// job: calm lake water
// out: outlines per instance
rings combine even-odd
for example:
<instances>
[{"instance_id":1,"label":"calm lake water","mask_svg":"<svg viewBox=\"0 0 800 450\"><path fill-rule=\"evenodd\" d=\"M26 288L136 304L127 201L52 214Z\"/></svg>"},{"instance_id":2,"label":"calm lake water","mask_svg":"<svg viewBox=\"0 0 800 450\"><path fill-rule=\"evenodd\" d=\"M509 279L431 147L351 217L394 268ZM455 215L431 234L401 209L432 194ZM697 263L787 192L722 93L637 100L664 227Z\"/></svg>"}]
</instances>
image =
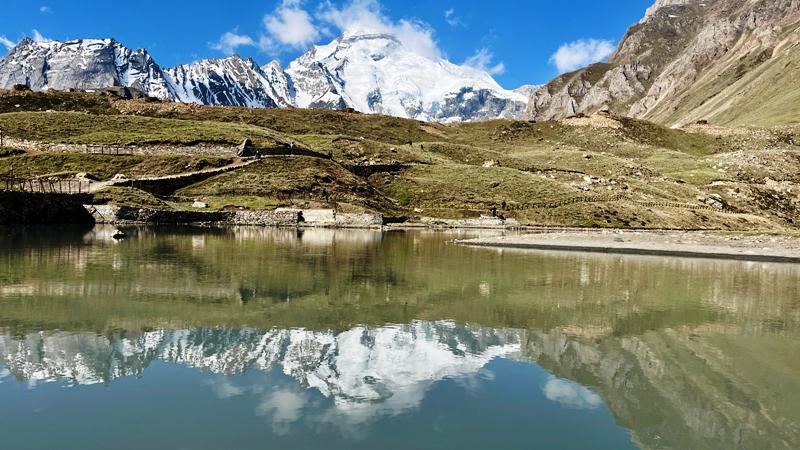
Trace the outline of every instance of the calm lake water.
<instances>
[{"instance_id":1,"label":"calm lake water","mask_svg":"<svg viewBox=\"0 0 800 450\"><path fill-rule=\"evenodd\" d=\"M110 238L111 228L0 228L0 449L210 449L233 448L284 449L800 449L800 265L477 249L448 245L448 240L473 234L236 228L224 229L131 228L131 238L117 244Z\"/></svg>"}]
</instances>

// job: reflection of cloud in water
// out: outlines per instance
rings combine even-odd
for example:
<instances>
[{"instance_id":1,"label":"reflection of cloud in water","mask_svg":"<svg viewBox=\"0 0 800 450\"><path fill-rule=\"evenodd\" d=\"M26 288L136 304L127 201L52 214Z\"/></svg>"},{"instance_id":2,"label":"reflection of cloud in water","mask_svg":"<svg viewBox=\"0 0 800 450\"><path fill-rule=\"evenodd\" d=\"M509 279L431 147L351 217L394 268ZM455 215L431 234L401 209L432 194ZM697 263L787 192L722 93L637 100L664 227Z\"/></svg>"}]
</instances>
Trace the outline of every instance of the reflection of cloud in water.
<instances>
[{"instance_id":1,"label":"reflection of cloud in water","mask_svg":"<svg viewBox=\"0 0 800 450\"><path fill-rule=\"evenodd\" d=\"M3 380L8 377L10 376L10 372L6 369L4 368L0 368L0 383L3 383Z\"/></svg>"},{"instance_id":2,"label":"reflection of cloud in water","mask_svg":"<svg viewBox=\"0 0 800 450\"><path fill-rule=\"evenodd\" d=\"M576 409L595 409L601 406L603 402L600 396L591 390L572 381L554 377L550 377L543 388L544 395L550 400L559 404L565 407Z\"/></svg>"},{"instance_id":3,"label":"reflection of cloud in water","mask_svg":"<svg viewBox=\"0 0 800 450\"><path fill-rule=\"evenodd\" d=\"M259 405L257 406L256 413L261 416L268 416L272 422L274 431L278 434L284 435L290 433L290 425L298 421L303 415L303 409L309 401L309 396L305 393L290 389L276 389L264 395Z\"/></svg>"},{"instance_id":4,"label":"reflection of cloud in water","mask_svg":"<svg viewBox=\"0 0 800 450\"><path fill-rule=\"evenodd\" d=\"M243 395L246 391L245 389L232 383L228 378L223 377L219 377L209 383L219 399L225 399Z\"/></svg>"}]
</instances>

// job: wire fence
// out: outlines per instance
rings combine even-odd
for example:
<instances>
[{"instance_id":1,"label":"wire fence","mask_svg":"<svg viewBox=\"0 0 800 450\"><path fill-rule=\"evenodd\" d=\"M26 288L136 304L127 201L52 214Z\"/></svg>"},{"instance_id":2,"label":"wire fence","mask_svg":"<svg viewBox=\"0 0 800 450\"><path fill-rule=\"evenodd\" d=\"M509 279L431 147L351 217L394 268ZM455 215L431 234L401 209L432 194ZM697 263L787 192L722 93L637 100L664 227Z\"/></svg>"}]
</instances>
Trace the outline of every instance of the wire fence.
<instances>
[{"instance_id":1,"label":"wire fence","mask_svg":"<svg viewBox=\"0 0 800 450\"><path fill-rule=\"evenodd\" d=\"M37 178L29 179L6 176L0 177L0 189L7 191L38 193L82 194L90 192L90 182L84 180L52 178Z\"/></svg>"}]
</instances>

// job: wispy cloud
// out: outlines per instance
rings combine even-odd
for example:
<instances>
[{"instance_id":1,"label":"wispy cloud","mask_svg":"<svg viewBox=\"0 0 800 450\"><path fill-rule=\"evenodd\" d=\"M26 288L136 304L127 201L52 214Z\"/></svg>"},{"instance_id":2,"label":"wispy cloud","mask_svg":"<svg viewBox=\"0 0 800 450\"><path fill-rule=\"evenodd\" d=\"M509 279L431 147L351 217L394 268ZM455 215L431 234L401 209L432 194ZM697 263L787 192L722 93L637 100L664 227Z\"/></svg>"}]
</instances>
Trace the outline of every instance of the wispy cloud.
<instances>
[{"instance_id":1,"label":"wispy cloud","mask_svg":"<svg viewBox=\"0 0 800 450\"><path fill-rule=\"evenodd\" d=\"M442 53L434 37L434 30L426 23L413 19L401 19L397 21L392 20L383 14L381 4L376 0L353 0L342 8L338 8L330 2L324 4L320 11L319 17L321 21L332 26L342 32L375 32L391 34L401 41L406 48L418 54L431 58L440 57Z\"/></svg>"},{"instance_id":2,"label":"wispy cloud","mask_svg":"<svg viewBox=\"0 0 800 450\"><path fill-rule=\"evenodd\" d=\"M364 32L388 33L394 35L410 50L427 57L438 57L442 55L434 36L434 31L430 26L418 20L408 19L392 20L383 13L379 0L352 0L340 6L327 0L318 3L316 8L304 8L303 0L284 0L275 10L265 16L263 20L263 29L257 35L244 35L234 31L223 34L217 42L211 44L212 49L230 53L243 46L256 46L266 53L278 53L288 50L304 49L324 37L328 37L335 33Z\"/></svg>"},{"instance_id":3,"label":"wispy cloud","mask_svg":"<svg viewBox=\"0 0 800 450\"><path fill-rule=\"evenodd\" d=\"M0 44L10 50L11 49L16 45L16 43L12 41L5 36L4 35L0 35Z\"/></svg>"},{"instance_id":4,"label":"wispy cloud","mask_svg":"<svg viewBox=\"0 0 800 450\"><path fill-rule=\"evenodd\" d=\"M471 56L464 61L463 65L485 71L492 75L500 75L506 72L506 68L504 62L499 62L493 65L494 55L488 48L482 48L478 50Z\"/></svg>"},{"instance_id":5,"label":"wispy cloud","mask_svg":"<svg viewBox=\"0 0 800 450\"><path fill-rule=\"evenodd\" d=\"M556 66L560 73L566 73L606 59L614 52L614 43L608 40L596 39L583 39L573 42L564 44L550 57L550 63Z\"/></svg>"},{"instance_id":6,"label":"wispy cloud","mask_svg":"<svg viewBox=\"0 0 800 450\"><path fill-rule=\"evenodd\" d=\"M37 42L44 42L52 40L42 35L37 29L33 29L32 32L32 39Z\"/></svg>"},{"instance_id":7,"label":"wispy cloud","mask_svg":"<svg viewBox=\"0 0 800 450\"><path fill-rule=\"evenodd\" d=\"M230 55L235 53L239 47L255 45L255 41L249 36L238 34L236 28L235 30L224 33L217 42L210 44L210 47L227 55Z\"/></svg>"},{"instance_id":8,"label":"wispy cloud","mask_svg":"<svg viewBox=\"0 0 800 450\"><path fill-rule=\"evenodd\" d=\"M44 5L39 8L39 11L44 14L53 14L53 11L49 6L45 5Z\"/></svg>"},{"instance_id":9,"label":"wispy cloud","mask_svg":"<svg viewBox=\"0 0 800 450\"><path fill-rule=\"evenodd\" d=\"M455 28L458 27L465 26L465 23L461 19L461 18L457 16L454 8L449 8L451 9L446 10L444 14L445 20L450 26Z\"/></svg>"}]
</instances>

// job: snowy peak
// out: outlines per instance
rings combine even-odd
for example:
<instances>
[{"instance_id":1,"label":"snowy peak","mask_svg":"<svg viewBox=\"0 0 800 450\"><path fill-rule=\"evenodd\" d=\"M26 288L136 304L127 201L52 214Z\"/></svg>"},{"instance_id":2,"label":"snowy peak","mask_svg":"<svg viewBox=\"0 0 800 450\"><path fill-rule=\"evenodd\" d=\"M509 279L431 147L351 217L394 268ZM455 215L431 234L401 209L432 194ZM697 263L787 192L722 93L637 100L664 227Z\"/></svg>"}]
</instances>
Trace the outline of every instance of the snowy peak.
<instances>
[{"instance_id":1,"label":"snowy peak","mask_svg":"<svg viewBox=\"0 0 800 450\"><path fill-rule=\"evenodd\" d=\"M452 63L442 58L426 56L412 51L399 38L387 33L361 30L347 32L329 44L315 46L284 69L274 61L260 68L253 60L234 56L200 61L163 70L145 50L130 50L113 39L39 42L26 38L4 58L0 59L0 88L8 89L18 84L28 85L34 90L90 90L118 86L134 87L147 95L166 100L217 106L235 106L265 108L292 107L338 109L352 108L358 111L427 121L458 122L503 118L518 118L524 113L529 95L504 89L485 71Z\"/></svg>"},{"instance_id":2,"label":"snowy peak","mask_svg":"<svg viewBox=\"0 0 800 450\"><path fill-rule=\"evenodd\" d=\"M26 37L4 58L0 60L0 87L9 88L16 84L25 84L36 90L59 89L97 89L115 86L135 87L148 95L164 99L171 99L171 90L162 70L153 60L146 50L132 50L111 39L89 39L60 42L56 41L34 41Z\"/></svg>"},{"instance_id":3,"label":"snowy peak","mask_svg":"<svg viewBox=\"0 0 800 450\"><path fill-rule=\"evenodd\" d=\"M314 47L288 66L287 71L297 87L297 105L303 107L328 107L333 108L350 107L365 113L376 113L428 121L458 122L500 117L517 118L528 102L525 95L503 89L488 73L477 69L453 64L443 59L434 59L412 52L396 37L383 33L349 31L329 44Z\"/></svg>"},{"instance_id":4,"label":"snowy peak","mask_svg":"<svg viewBox=\"0 0 800 450\"><path fill-rule=\"evenodd\" d=\"M210 59L165 70L175 88L175 98L181 102L220 106L241 106L267 108L291 106L286 95L277 93L276 89L283 93L288 91L287 81L274 75L270 77L251 59L244 59L238 56L233 56L222 59Z\"/></svg>"}]
</instances>

